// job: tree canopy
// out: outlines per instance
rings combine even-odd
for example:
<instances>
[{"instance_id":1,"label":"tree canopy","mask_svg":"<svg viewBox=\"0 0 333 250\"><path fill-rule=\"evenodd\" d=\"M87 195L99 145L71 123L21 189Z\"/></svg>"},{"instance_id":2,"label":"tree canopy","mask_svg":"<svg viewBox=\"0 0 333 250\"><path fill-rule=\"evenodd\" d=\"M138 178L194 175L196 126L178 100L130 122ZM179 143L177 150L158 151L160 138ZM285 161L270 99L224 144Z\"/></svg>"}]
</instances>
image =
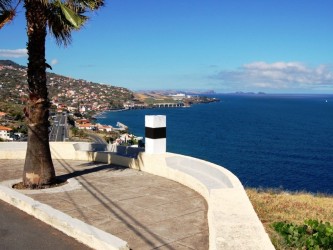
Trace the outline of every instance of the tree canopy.
<instances>
[{"instance_id":1,"label":"tree canopy","mask_svg":"<svg viewBox=\"0 0 333 250\"><path fill-rule=\"evenodd\" d=\"M0 29L6 24L10 22L14 19L17 14L17 10L21 3L26 5L28 3L32 1L40 2L44 7L46 17L47 25L49 32L55 38L58 45L62 45L67 46L71 41L71 34L73 30L77 30L81 28L86 22L90 18L85 14L90 11L94 11L105 5L104 4L104 0L34 0L0 0Z\"/></svg>"}]
</instances>

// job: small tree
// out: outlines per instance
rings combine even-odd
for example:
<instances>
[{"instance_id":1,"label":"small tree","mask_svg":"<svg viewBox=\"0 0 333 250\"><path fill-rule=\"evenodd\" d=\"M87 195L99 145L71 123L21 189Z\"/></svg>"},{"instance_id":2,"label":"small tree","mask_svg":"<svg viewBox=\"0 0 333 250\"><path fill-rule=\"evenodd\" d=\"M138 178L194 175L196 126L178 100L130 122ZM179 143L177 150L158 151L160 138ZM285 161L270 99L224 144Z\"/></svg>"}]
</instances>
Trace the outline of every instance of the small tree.
<instances>
[{"instance_id":1,"label":"small tree","mask_svg":"<svg viewBox=\"0 0 333 250\"><path fill-rule=\"evenodd\" d=\"M78 134L79 130L77 127L76 127L72 127L74 128L71 128L72 133L75 138Z\"/></svg>"}]
</instances>

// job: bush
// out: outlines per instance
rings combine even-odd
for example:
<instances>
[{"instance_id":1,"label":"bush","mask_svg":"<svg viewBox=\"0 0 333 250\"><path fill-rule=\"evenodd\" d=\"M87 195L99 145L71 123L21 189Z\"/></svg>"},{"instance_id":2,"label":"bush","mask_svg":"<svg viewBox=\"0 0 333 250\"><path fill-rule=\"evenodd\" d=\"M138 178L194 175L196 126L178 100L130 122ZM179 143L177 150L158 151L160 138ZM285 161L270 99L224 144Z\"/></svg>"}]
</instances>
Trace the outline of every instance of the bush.
<instances>
[{"instance_id":1,"label":"bush","mask_svg":"<svg viewBox=\"0 0 333 250\"><path fill-rule=\"evenodd\" d=\"M322 249L333 249L333 226L328 222L318 222L318 220L306 220L303 225L296 225L292 223L282 222L277 222L273 223L273 227L285 240L287 245L291 247L295 247L299 249L317 250Z\"/></svg>"}]
</instances>

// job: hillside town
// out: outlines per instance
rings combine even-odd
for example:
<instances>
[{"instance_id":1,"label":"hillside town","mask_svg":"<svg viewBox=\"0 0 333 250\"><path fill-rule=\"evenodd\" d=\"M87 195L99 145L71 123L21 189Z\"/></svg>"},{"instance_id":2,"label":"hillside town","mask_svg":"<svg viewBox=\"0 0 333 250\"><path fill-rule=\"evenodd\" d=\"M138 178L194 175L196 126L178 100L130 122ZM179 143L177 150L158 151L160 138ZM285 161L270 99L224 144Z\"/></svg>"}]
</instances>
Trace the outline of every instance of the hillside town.
<instances>
[{"instance_id":1,"label":"hillside town","mask_svg":"<svg viewBox=\"0 0 333 250\"><path fill-rule=\"evenodd\" d=\"M135 93L125 88L106 84L95 83L84 80L67 77L48 72L47 75L47 81L50 101L51 105L50 112L50 125L54 123L54 117L58 114L65 113L69 115L73 127L79 130L99 132L112 134L112 136L105 136L111 140L115 140L115 134L119 135L119 131L125 130L123 125L119 128L114 128L110 125L96 124L94 117L99 113L112 110L124 110L150 108L164 108L187 107L193 104L200 103L205 103L218 101L218 99L180 93L172 91L168 92L148 91ZM26 68L9 60L0 60L0 140L16 140L21 138L26 132L24 121L23 109L28 97L27 85L26 80L27 75Z\"/></svg>"},{"instance_id":2,"label":"hillside town","mask_svg":"<svg viewBox=\"0 0 333 250\"><path fill-rule=\"evenodd\" d=\"M79 79L79 80L51 73L47 73L47 80L51 105L50 114L50 124L52 125L53 121L52 117L60 113L65 112L72 115L76 119L84 118L89 119L98 112L115 109L120 109L124 108L124 103L134 100L134 93L128 89L105 84L94 83ZM0 61L0 140L10 141L20 138L22 133L25 134L23 108L28 97L26 83L26 67L23 67L11 61ZM87 126L91 122L86 122L85 124L73 123L73 126L77 125L79 129L83 129L84 125L86 130L94 128L94 130L99 129L103 131L110 132L111 128L106 125L100 126Z\"/></svg>"},{"instance_id":3,"label":"hillside town","mask_svg":"<svg viewBox=\"0 0 333 250\"><path fill-rule=\"evenodd\" d=\"M93 83L85 80L72 78L58 75L53 73L47 73L47 81L50 100L54 108L74 112L103 111L118 108L123 108L125 102L132 100L134 100L134 93L128 89L107 84ZM24 104L27 99L26 72L26 68L9 61L0 61L0 95L1 101L19 104Z\"/></svg>"}]
</instances>

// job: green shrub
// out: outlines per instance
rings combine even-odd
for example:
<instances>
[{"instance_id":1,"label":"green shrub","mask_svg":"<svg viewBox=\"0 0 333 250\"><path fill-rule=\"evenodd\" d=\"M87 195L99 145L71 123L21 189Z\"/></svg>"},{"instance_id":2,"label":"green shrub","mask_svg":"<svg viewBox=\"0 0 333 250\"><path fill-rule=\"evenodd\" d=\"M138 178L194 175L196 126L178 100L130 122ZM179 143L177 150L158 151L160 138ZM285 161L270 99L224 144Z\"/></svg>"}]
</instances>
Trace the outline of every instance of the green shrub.
<instances>
[{"instance_id":1,"label":"green shrub","mask_svg":"<svg viewBox=\"0 0 333 250\"><path fill-rule=\"evenodd\" d=\"M282 222L277 222L273 223L273 227L285 240L287 245L299 249L317 250L322 249L333 249L333 226L328 222L318 222L318 220L306 220L303 225L296 225L292 223Z\"/></svg>"}]
</instances>

